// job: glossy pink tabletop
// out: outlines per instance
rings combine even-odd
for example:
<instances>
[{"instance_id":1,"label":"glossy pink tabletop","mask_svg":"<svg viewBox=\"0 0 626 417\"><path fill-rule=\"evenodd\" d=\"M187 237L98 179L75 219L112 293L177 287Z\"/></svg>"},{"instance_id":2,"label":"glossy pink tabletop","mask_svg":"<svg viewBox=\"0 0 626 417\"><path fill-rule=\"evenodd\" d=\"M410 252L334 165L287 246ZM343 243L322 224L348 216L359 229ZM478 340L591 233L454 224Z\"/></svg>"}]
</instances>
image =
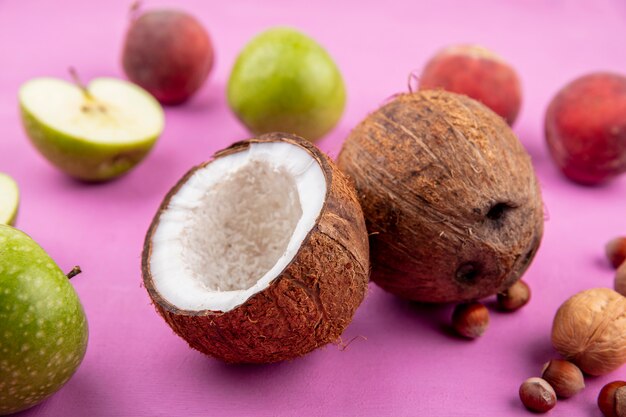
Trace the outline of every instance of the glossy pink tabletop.
<instances>
[{"instance_id":1,"label":"glossy pink tabletop","mask_svg":"<svg viewBox=\"0 0 626 417\"><path fill-rule=\"evenodd\" d=\"M549 336L553 314L565 299L581 289L612 285L614 273L602 255L605 242L626 231L626 177L600 188L584 188L565 181L549 159L542 132L544 110L555 92L573 78L594 70L626 71L626 4L623 0L429 1L300 0L148 1L146 7L174 5L192 12L207 26L216 47L217 62L208 82L194 99L183 106L166 108L166 130L147 160L128 175L111 183L89 186L72 181L54 169L32 149L21 128L16 97L20 84L38 75L68 78L67 68L74 65L85 79L101 76L123 76L120 64L121 43L128 21L129 0L0 0L0 170L17 178L23 197L18 226L39 242L66 271L78 263L85 272L72 281L83 302L90 325L89 349L77 374L58 394L22 415L63 417L376 416L529 416L518 400L517 390L522 380L539 374L543 363L555 356ZM539 176L549 217L541 250L525 278L533 289L533 302L516 314L492 313L491 329L482 338L471 343L454 337L446 330L452 306L421 307L396 299L373 285L342 340L354 340L345 350L333 344L294 361L266 366L227 366L188 348L155 312L141 283L140 256L145 232L164 194L191 166L209 158L217 150L249 135L229 111L225 98L225 85L236 54L253 35L273 25L289 25L300 29L324 44L343 71L349 96L346 111L338 127L319 144L334 157L351 128L393 94L407 90L407 74L421 67L439 48L455 43L480 43L496 51L517 69L523 82L524 102L515 130L532 157ZM601 416L594 403L602 384L614 379L626 379L626 367L609 376L587 379L587 388L579 396L559 403L552 416Z\"/></svg>"}]
</instances>

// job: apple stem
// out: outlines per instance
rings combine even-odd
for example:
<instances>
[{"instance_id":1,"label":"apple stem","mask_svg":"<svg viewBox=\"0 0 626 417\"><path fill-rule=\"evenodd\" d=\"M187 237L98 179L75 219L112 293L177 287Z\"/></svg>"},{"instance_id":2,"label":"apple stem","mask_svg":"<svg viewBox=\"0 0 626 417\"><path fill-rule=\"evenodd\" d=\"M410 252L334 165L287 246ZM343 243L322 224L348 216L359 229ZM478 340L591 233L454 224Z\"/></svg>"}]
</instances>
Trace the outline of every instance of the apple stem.
<instances>
[{"instance_id":1,"label":"apple stem","mask_svg":"<svg viewBox=\"0 0 626 417\"><path fill-rule=\"evenodd\" d=\"M67 278L70 279L71 279L82 272L80 266L74 266L71 271L66 274Z\"/></svg>"},{"instance_id":2,"label":"apple stem","mask_svg":"<svg viewBox=\"0 0 626 417\"><path fill-rule=\"evenodd\" d=\"M87 99L92 100L93 98L92 96L85 85L81 80L75 68L71 66L68 70L73 81L76 86L79 87L83 94Z\"/></svg>"},{"instance_id":3,"label":"apple stem","mask_svg":"<svg viewBox=\"0 0 626 417\"><path fill-rule=\"evenodd\" d=\"M140 0L135 0L131 5L129 9L129 16L131 21L135 21L139 17L142 5L142 1Z\"/></svg>"}]
</instances>

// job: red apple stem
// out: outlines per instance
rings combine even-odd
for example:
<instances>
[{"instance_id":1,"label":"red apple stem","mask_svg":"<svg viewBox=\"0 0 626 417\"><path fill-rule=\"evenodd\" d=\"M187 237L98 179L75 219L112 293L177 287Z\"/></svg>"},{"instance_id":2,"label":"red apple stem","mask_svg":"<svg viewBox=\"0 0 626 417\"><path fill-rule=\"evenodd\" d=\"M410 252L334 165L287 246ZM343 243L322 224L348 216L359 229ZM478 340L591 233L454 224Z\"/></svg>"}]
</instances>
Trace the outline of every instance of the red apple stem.
<instances>
[{"instance_id":1,"label":"red apple stem","mask_svg":"<svg viewBox=\"0 0 626 417\"><path fill-rule=\"evenodd\" d=\"M68 71L69 71L71 77L75 85L80 88L82 92L87 99L93 99L92 95L90 94L85 85L81 80L75 68L73 67L69 67Z\"/></svg>"},{"instance_id":2,"label":"red apple stem","mask_svg":"<svg viewBox=\"0 0 626 417\"><path fill-rule=\"evenodd\" d=\"M415 70L411 71L408 77L408 89L410 93L413 93L418 90L419 86L419 74L418 70Z\"/></svg>"},{"instance_id":3,"label":"red apple stem","mask_svg":"<svg viewBox=\"0 0 626 417\"><path fill-rule=\"evenodd\" d=\"M80 266L74 266L71 271L66 274L67 278L70 279L71 279L82 272Z\"/></svg>"},{"instance_id":4,"label":"red apple stem","mask_svg":"<svg viewBox=\"0 0 626 417\"><path fill-rule=\"evenodd\" d=\"M142 1L141 0L137 0L130 4L131 5L129 9L129 17L131 21L135 21L139 17L141 10L142 5Z\"/></svg>"}]
</instances>

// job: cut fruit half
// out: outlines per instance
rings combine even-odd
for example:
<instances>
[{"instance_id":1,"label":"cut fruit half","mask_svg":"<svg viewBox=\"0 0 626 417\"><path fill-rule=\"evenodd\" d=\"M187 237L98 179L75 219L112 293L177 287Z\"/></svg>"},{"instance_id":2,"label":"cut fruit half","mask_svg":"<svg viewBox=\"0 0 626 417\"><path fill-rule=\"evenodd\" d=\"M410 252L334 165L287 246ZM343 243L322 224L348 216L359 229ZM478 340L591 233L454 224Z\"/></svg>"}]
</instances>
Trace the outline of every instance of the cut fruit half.
<instances>
[{"instance_id":1,"label":"cut fruit half","mask_svg":"<svg viewBox=\"0 0 626 417\"><path fill-rule=\"evenodd\" d=\"M285 134L271 134L239 143L216 154L214 159L191 170L167 195L147 234L143 255L143 277L145 285L159 312L176 332L194 348L228 362L272 362L296 357L337 339L348 324L364 296L367 285L369 268L367 234L362 213L352 188L326 155L303 139Z\"/></svg>"},{"instance_id":2,"label":"cut fruit half","mask_svg":"<svg viewBox=\"0 0 626 417\"><path fill-rule=\"evenodd\" d=\"M162 132L164 125L164 116L161 106L150 94L134 84L121 80L110 78L95 79L86 88L59 79L49 78L38 78L27 82L20 88L19 97L23 121L27 134L37 149L58 168L72 176L83 180L98 181L112 178L128 171L144 158Z\"/></svg>"},{"instance_id":3,"label":"cut fruit half","mask_svg":"<svg viewBox=\"0 0 626 417\"><path fill-rule=\"evenodd\" d=\"M14 225L18 210L20 198L18 184L8 175L0 172L0 224Z\"/></svg>"}]
</instances>

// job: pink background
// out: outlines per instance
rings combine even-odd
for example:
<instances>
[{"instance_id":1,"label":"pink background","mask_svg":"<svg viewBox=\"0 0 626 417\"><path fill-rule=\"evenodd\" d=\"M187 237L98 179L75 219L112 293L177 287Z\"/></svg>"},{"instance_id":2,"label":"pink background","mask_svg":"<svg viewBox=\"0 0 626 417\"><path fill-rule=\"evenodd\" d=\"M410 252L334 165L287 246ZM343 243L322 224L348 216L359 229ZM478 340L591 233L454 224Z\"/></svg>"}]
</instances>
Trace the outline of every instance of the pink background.
<instances>
[{"instance_id":1,"label":"pink background","mask_svg":"<svg viewBox=\"0 0 626 417\"><path fill-rule=\"evenodd\" d=\"M166 109L166 130L148 159L130 174L114 182L90 186L74 182L52 168L30 147L19 123L16 95L20 84L36 75L67 78L67 66L76 66L84 79L100 76L122 76L119 57L130 0L100 1L2 0L0 8L0 170L16 177L23 196L18 225L47 249L65 271L80 263L85 273L73 280L89 318L90 336L88 354L76 375L58 394L23 416L186 416L483 416L528 415L517 398L518 386L525 378L539 374L542 363L555 356L549 338L552 316L562 302L577 291L596 286L612 286L613 273L603 256L603 244L615 235L626 234L626 177L600 188L584 188L564 181L549 159L542 135L543 114L550 99L560 87L575 77L594 70L625 71L626 4L623 0L433 1L251 1L149 1L147 6L176 5L195 14L209 29L217 49L217 64L207 84L189 104ZM335 131L319 144L335 157L344 138L354 125L391 95L405 90L408 72L420 68L438 48L457 42L478 42L498 52L518 70L524 86L524 104L515 130L532 156L541 183L549 216L541 251L525 277L534 291L531 304L517 314L492 313L492 326L482 339L470 343L451 336L447 330L451 306L418 306L396 299L372 285L366 299L343 338L346 342L358 336L344 351L333 344L295 361L267 366L227 366L189 349L155 313L141 284L140 256L144 234L163 195L189 167L209 158L213 152L248 136L227 108L224 92L228 74L238 50L256 33L278 23L298 27L320 41L336 59L346 79L349 99L344 117ZM606 377L587 379L588 388L576 397L558 404L552 415L600 416L594 401L604 382L626 378L626 367Z\"/></svg>"}]
</instances>

